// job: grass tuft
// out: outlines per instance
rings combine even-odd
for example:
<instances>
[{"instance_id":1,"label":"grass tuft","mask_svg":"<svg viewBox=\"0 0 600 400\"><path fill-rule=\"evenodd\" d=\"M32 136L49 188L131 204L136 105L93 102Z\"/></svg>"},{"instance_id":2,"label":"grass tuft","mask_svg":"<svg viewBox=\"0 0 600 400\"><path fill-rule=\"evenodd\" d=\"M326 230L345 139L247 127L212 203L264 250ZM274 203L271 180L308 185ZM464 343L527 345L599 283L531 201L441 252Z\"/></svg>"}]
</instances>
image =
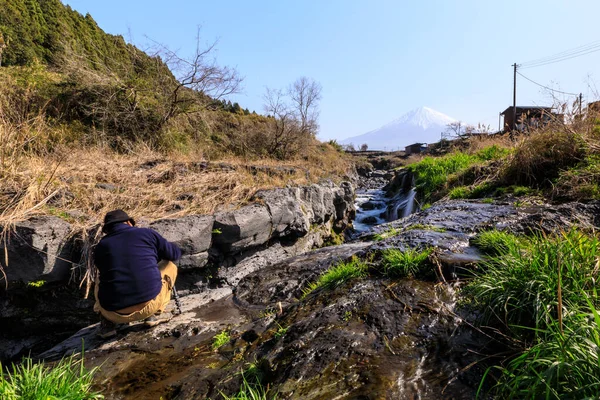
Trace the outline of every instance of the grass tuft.
<instances>
[{"instance_id":1,"label":"grass tuft","mask_svg":"<svg viewBox=\"0 0 600 400\"><path fill-rule=\"evenodd\" d=\"M352 279L365 277L367 274L368 266L364 261L355 256L348 261L341 262L325 271L316 281L311 283L304 289L302 298L304 298L316 290L321 289L331 289L339 286Z\"/></svg>"},{"instance_id":2,"label":"grass tuft","mask_svg":"<svg viewBox=\"0 0 600 400\"><path fill-rule=\"evenodd\" d=\"M598 263L600 255L600 241L596 236L588 235L576 230L547 237L541 234L530 239L529 243L504 234L488 233L487 248L497 253L500 248L501 253L488 259L483 265L483 272L476 276L466 289L483 308L487 319L499 322L518 337L529 338L532 329L546 330L550 322L549 317L557 318L559 285L562 293L561 305L567 310L581 303L581 293L591 294L598 276Z\"/></svg>"},{"instance_id":3,"label":"grass tuft","mask_svg":"<svg viewBox=\"0 0 600 400\"><path fill-rule=\"evenodd\" d=\"M4 372L0 363L0 398L4 400L52 400L56 399L67 400L83 400L104 399L103 395L92 390L93 376L96 372L97 368L87 371L83 364L83 358L79 359L73 356L62 359L52 367L40 363L36 363L30 358L24 358L21 364L12 366L12 372Z\"/></svg>"},{"instance_id":4,"label":"grass tuft","mask_svg":"<svg viewBox=\"0 0 600 400\"><path fill-rule=\"evenodd\" d=\"M230 342L231 338L230 334L228 330L223 330L223 331L214 336L213 341L211 346L214 351L218 350L221 347L225 345Z\"/></svg>"},{"instance_id":5,"label":"grass tuft","mask_svg":"<svg viewBox=\"0 0 600 400\"><path fill-rule=\"evenodd\" d=\"M503 231L492 230L490 231L485 231L478 234L473 240L473 242L483 253L491 255L501 255L508 254L511 252L518 252L520 248L526 245L526 241L524 238L520 238L514 235Z\"/></svg>"},{"instance_id":6,"label":"grass tuft","mask_svg":"<svg viewBox=\"0 0 600 400\"><path fill-rule=\"evenodd\" d=\"M221 394L224 400L276 400L277 398L276 394L271 395L269 390L264 388L258 379L256 379L256 382L249 382L242 372L242 384L238 393L232 396L227 396L221 392Z\"/></svg>"},{"instance_id":7,"label":"grass tuft","mask_svg":"<svg viewBox=\"0 0 600 400\"><path fill-rule=\"evenodd\" d=\"M429 257L433 251L430 249L420 251L409 249L402 251L398 249L389 249L382 252L382 263L385 275L392 277L414 277L423 272L423 268L428 264Z\"/></svg>"}]
</instances>

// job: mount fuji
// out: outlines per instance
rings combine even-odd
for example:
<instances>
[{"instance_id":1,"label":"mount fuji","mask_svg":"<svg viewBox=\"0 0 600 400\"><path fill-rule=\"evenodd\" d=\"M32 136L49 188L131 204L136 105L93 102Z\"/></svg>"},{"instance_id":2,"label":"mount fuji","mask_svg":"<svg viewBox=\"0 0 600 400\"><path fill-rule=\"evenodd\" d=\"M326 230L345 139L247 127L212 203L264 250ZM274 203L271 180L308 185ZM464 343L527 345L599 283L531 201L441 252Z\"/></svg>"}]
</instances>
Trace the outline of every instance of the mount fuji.
<instances>
[{"instance_id":1,"label":"mount fuji","mask_svg":"<svg viewBox=\"0 0 600 400\"><path fill-rule=\"evenodd\" d=\"M397 119L379 128L361 135L348 138L341 141L340 144L352 144L357 148L366 142L370 150L390 150L402 149L406 146L415 143L431 143L439 141L441 137L441 133L445 130L448 124L457 121L453 118L427 107L421 107L408 112Z\"/></svg>"}]
</instances>

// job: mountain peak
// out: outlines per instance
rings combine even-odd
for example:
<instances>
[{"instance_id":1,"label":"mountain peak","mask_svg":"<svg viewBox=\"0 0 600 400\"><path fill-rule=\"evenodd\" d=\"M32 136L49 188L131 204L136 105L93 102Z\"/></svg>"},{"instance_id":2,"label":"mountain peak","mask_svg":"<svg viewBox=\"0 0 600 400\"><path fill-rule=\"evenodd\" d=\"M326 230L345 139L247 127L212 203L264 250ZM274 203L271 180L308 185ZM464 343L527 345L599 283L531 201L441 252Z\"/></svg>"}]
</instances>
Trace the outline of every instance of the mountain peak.
<instances>
[{"instance_id":1,"label":"mountain peak","mask_svg":"<svg viewBox=\"0 0 600 400\"><path fill-rule=\"evenodd\" d=\"M423 143L432 143L439 140L441 132L443 132L448 124L456 121L455 119L429 107L423 106L412 110L387 124L379 128L361 135L346 139L341 142L343 144L348 144L352 143L356 145L366 143L372 149L400 149L412 143L418 142Z\"/></svg>"},{"instance_id":2,"label":"mountain peak","mask_svg":"<svg viewBox=\"0 0 600 400\"><path fill-rule=\"evenodd\" d=\"M456 120L444 114L426 106L421 106L423 107L416 108L408 112L399 118L387 125L406 124L420 127L424 129L429 129L430 127L438 125L445 126L450 123L455 122Z\"/></svg>"}]
</instances>

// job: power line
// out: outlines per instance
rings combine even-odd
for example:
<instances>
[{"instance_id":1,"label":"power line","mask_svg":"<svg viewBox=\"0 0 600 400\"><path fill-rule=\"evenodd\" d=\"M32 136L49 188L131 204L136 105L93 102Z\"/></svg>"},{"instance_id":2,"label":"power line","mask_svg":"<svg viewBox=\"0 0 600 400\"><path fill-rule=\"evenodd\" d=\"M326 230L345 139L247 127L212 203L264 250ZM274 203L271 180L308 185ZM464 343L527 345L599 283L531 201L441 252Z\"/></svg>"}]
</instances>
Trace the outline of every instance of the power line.
<instances>
[{"instance_id":1,"label":"power line","mask_svg":"<svg viewBox=\"0 0 600 400\"><path fill-rule=\"evenodd\" d=\"M568 50L549 56L526 62L519 65L522 69L537 67L559 62L578 57L589 54L595 52L600 51L600 41L596 41L591 43Z\"/></svg>"},{"instance_id":2,"label":"power line","mask_svg":"<svg viewBox=\"0 0 600 400\"><path fill-rule=\"evenodd\" d=\"M600 45L600 41L597 41L584 45L568 50L549 56L544 57L526 62L521 64L522 65L534 64L542 62L545 62L558 57L562 57L576 52L585 51L596 46Z\"/></svg>"},{"instance_id":3,"label":"power line","mask_svg":"<svg viewBox=\"0 0 600 400\"><path fill-rule=\"evenodd\" d=\"M529 81L541 87L551 91L567 95L579 96L579 93L571 93L558 90L554 89L551 88L536 82L517 71L517 74Z\"/></svg>"}]
</instances>

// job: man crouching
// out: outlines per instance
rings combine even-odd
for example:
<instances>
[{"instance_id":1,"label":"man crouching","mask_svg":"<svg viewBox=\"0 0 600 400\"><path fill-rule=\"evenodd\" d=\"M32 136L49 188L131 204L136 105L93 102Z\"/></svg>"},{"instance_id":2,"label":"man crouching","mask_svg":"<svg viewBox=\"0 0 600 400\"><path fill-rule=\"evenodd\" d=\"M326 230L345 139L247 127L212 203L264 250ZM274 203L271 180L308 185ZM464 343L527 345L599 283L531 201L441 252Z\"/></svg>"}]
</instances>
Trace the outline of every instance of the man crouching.
<instances>
[{"instance_id":1,"label":"man crouching","mask_svg":"<svg viewBox=\"0 0 600 400\"><path fill-rule=\"evenodd\" d=\"M180 258L181 250L174 244L169 242L156 232L150 229L135 227L135 221L122 210L114 210L106 214L102 230L105 234L94 250L94 261L99 273L99 280L95 287L95 299L94 311L101 314L101 326L98 336L105 339L116 335L116 325L143 320L145 325L150 327L169 320L171 314L162 314L171 298L171 292L177 276L177 268L173 262Z\"/></svg>"}]
</instances>

